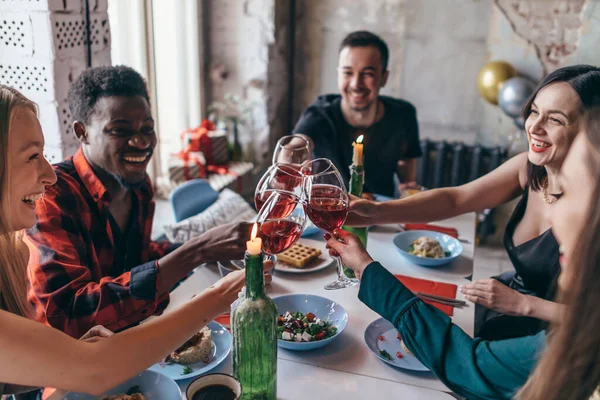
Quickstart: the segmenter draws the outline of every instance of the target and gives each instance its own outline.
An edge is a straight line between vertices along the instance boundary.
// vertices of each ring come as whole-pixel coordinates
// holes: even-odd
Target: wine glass
[[[293,135],[284,136],[276,143],[272,161],[273,164],[286,164],[294,166],[299,171],[304,162],[312,159],[312,154],[309,142],[306,138],[300,135],[295,134]]]
[[[299,170],[291,167],[287,164],[275,164],[270,167],[260,180],[255,191],[255,205],[258,212],[260,212],[268,198],[275,192],[282,194],[276,198],[280,203],[278,209],[279,213],[277,215],[280,217],[285,217],[287,213],[292,212],[294,208],[301,198],[303,177]]]
[[[338,170],[330,160],[321,158],[304,163],[301,171],[304,176],[303,186],[304,206],[306,213],[313,224],[334,236],[333,232],[342,227],[347,217],[349,208],[349,200],[343,180]],[[357,284],[359,280],[349,278],[344,274],[343,265],[340,258],[336,257],[338,276],[337,280],[325,286],[325,290],[335,290],[353,286]]]
[[[306,220],[306,215],[299,198],[296,197],[296,201],[292,203],[289,202],[289,193],[283,192],[272,192],[260,211],[257,218],[260,228],[259,235],[262,240],[262,249],[266,254],[273,255],[283,252],[292,246],[300,237],[303,231]],[[281,212],[281,204],[289,204],[292,209],[283,216]]]

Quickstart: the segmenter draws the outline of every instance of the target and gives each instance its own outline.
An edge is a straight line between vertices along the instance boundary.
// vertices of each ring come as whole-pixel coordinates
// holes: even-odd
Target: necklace
[[[547,204],[552,204],[558,200],[562,194],[562,192],[561,192],[554,194],[549,194],[548,191],[548,180],[549,179],[545,178],[543,184],[543,197]]]

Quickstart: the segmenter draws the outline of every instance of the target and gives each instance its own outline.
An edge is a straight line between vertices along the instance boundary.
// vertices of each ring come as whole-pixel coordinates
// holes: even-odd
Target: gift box
[[[229,149],[229,145],[227,136],[218,132],[210,132],[200,137],[201,149],[208,165],[225,165],[230,162]]]
[[[204,119],[199,127],[191,129],[187,129],[182,132],[180,136],[184,152],[197,152],[201,151],[204,155],[204,158],[207,165],[227,165],[230,161],[229,144],[227,135],[221,132],[215,131],[215,127],[214,122]]]
[[[182,151],[182,152],[172,155],[169,160],[168,173],[169,171],[169,180],[174,183],[177,184],[193,179],[204,178],[206,177],[206,167],[205,169],[206,162],[202,152]]]

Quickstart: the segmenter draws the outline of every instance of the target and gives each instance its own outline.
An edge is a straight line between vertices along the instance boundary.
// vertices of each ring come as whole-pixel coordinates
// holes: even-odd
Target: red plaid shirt
[[[28,229],[25,240],[31,252],[28,268],[29,299],[35,307],[36,319],[78,338],[95,325],[102,325],[116,332],[135,324],[153,314],[160,314],[168,304],[169,294],[157,294],[160,277],[156,261],[171,250],[171,243],[158,243],[150,241],[154,211],[153,191],[148,179],[142,188],[134,190],[133,200],[137,206],[137,225],[141,241],[138,260],[140,264],[126,271],[122,260],[115,260],[115,239],[109,216],[110,194],[95,174],[80,149],[75,156],[54,166],[58,179],[56,184],[48,188],[36,207],[37,221],[33,228]]]

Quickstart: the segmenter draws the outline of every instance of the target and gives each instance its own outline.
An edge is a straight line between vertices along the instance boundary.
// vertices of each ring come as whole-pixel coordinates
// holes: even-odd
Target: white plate
[[[192,378],[205,373],[216,367],[225,360],[231,349],[232,343],[231,335],[227,329],[215,321],[211,321],[207,326],[212,330],[212,343],[211,358],[209,363],[199,362],[194,364],[188,365],[193,371],[188,374],[182,374],[183,370],[185,366],[180,364],[167,364],[163,362],[158,363],[149,368],[149,370],[162,374],[176,381]]]
[[[402,348],[401,343],[397,336],[398,332],[392,324],[383,317],[372,322],[366,329],[364,335],[364,339],[371,352],[382,361],[395,367],[415,371],[430,371],[416,357],[408,353]],[[391,359],[384,357],[382,353],[384,351],[390,355]],[[396,353],[400,353],[400,358]]]
[[[329,255],[325,242],[310,239],[300,238],[297,243],[312,247],[321,250],[321,255],[316,259],[310,262],[308,266],[304,268],[297,268],[284,263],[278,259],[275,268],[277,270],[285,273],[302,274],[323,270],[333,264],[335,260],[331,257]]]

